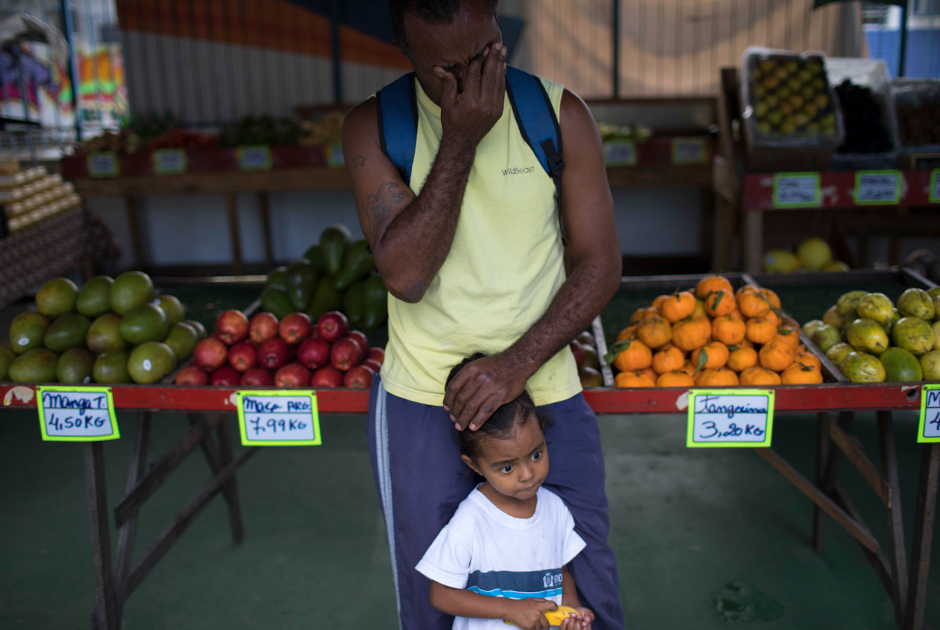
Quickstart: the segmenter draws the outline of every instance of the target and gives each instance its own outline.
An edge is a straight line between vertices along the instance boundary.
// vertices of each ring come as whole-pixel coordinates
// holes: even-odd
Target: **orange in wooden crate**
[[[762,347],[759,353],[759,357],[761,366],[778,372],[782,372],[789,367],[793,362],[796,354],[795,350],[791,344],[784,340],[775,339]]]
[[[711,275],[704,278],[697,283],[695,291],[696,298],[704,300],[711,292],[722,290],[729,294],[733,295],[734,291],[729,281],[724,277],[720,275]]]
[[[703,387],[730,387],[739,385],[739,379],[736,373],[729,369],[725,368],[721,368],[714,370],[706,370],[702,373],[705,376],[700,380],[696,379],[696,385]]]
[[[757,291],[746,292],[737,298],[737,303],[742,315],[748,318],[763,318],[771,311],[771,304],[765,299]]]
[[[641,320],[637,327],[636,336],[638,339],[652,349],[658,348],[670,342],[672,338],[672,329],[670,323],[664,318],[658,315],[655,315]]]
[[[736,372],[742,372],[757,365],[758,361],[758,353],[751,347],[745,347],[741,346],[734,349],[730,353],[727,364],[728,368]]]
[[[662,350],[653,355],[652,362],[652,369],[659,375],[661,375],[678,370],[685,364],[685,354],[674,346],[668,349]]]
[[[698,366],[700,363],[700,353],[704,351],[708,355],[703,367],[706,369],[711,369],[716,370],[725,366],[729,358],[729,351],[726,345],[716,340],[705,345],[703,348],[697,349],[691,354],[691,364]]]
[[[690,292],[680,292],[675,295],[667,297],[659,306],[662,316],[672,324],[693,314],[696,307],[696,300],[694,295]]]
[[[675,345],[683,351],[690,352],[705,345],[708,341],[711,333],[711,324],[707,319],[687,318],[674,324],[672,328],[672,340]]]
[[[615,386],[619,388],[643,388],[656,386],[656,381],[646,373],[640,370],[628,371],[618,373],[615,378]]]
[[[800,347],[795,358],[795,362],[817,367],[817,369],[821,370],[821,363],[819,359],[803,346]]]
[[[646,345],[637,340],[629,341],[628,346],[618,354],[613,363],[614,367],[622,372],[641,370],[648,368],[652,362],[652,352]]]
[[[820,369],[814,365],[809,365],[794,362],[781,374],[782,384],[789,385],[796,385],[819,384],[823,383],[823,377]]]
[[[764,386],[781,385],[781,376],[772,370],[766,368],[754,366],[743,371],[740,375],[740,384],[750,386]]]
[[[676,370],[660,375],[655,384],[659,387],[693,387],[695,384],[694,380],[691,375],[690,375],[684,371]]]
[[[746,329],[745,321],[734,314],[716,318],[712,323],[712,337],[716,340],[730,346],[741,343],[745,339]]]
[[[733,312],[737,307],[732,290],[717,290],[710,293],[705,297],[705,310],[708,315],[712,317],[719,317],[727,315]]]
[[[777,335],[777,326],[771,320],[764,318],[752,318],[747,321],[746,326],[746,339],[751,342],[757,344],[764,344],[769,342]]]

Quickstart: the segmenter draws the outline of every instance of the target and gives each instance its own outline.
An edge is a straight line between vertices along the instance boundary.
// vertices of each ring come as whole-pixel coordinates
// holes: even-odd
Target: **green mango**
[[[185,320],[181,323],[189,324],[197,333],[198,341],[200,341],[208,336],[205,328],[202,323],[195,320]]]
[[[79,313],[93,319],[104,314],[111,312],[110,297],[110,293],[111,287],[114,283],[113,279],[107,276],[96,276],[88,281],[82,288],[77,297],[76,304],[76,308]]]
[[[161,308],[151,303],[147,303],[133,309],[125,314],[118,327],[121,336],[130,344],[135,346],[152,341],[159,341],[165,338],[169,330],[169,322],[165,313]]]
[[[93,378],[96,383],[116,384],[131,383],[132,381],[127,366],[130,355],[129,350],[117,350],[106,352],[98,356],[93,367]]]
[[[370,272],[375,269],[375,263],[372,255],[369,251],[367,242],[364,240],[359,240],[350,245],[346,252],[343,268],[335,279],[334,286],[338,291],[343,292],[347,289],[356,281],[366,276]]]
[[[163,343],[170,347],[176,356],[179,362],[183,362],[189,359],[193,354],[195,347],[198,343],[199,339],[198,332],[190,325],[183,322],[178,322],[172,326]]]
[[[313,245],[305,252],[304,256],[316,270],[322,274],[326,272],[326,264],[321,249],[320,245]]]
[[[317,287],[319,275],[306,259],[301,259],[289,265],[285,273],[285,288],[292,307],[295,311],[305,311],[310,304],[313,295]]]
[[[86,337],[91,325],[91,321],[83,315],[76,313],[67,313],[55,319],[46,331],[43,340],[44,346],[53,352],[60,353],[75,347],[85,347]]]
[[[334,275],[338,274],[342,267],[346,250],[351,239],[351,235],[348,229],[344,225],[338,224],[326,228],[321,234],[319,244],[321,253],[324,261],[326,272],[330,275]]]
[[[333,277],[326,276],[320,282],[314,294],[306,313],[311,319],[314,325],[322,315],[328,312],[341,309],[343,302],[343,296],[335,289]]]
[[[359,329],[362,326],[365,306],[365,281],[359,281],[352,285],[346,292],[343,297],[343,312],[347,317],[350,323],[351,327]]]
[[[380,276],[374,275],[365,280],[364,289],[364,304],[363,327],[367,330],[373,330],[384,324],[388,317],[388,292]]]
[[[271,313],[280,320],[292,313],[295,312],[285,290],[274,286],[269,286],[261,293],[261,305],[262,311]]]
[[[75,283],[65,277],[58,277],[50,280],[43,285],[37,293],[35,300],[38,311],[43,315],[54,316],[70,313],[75,311],[76,302],[79,292]]]
[[[93,366],[96,360],[96,355],[87,349],[75,347],[66,351],[58,359],[56,372],[58,381],[62,383],[86,384],[92,381]]]
[[[154,304],[161,308],[165,314],[170,326],[183,321],[185,317],[185,307],[177,297],[165,294],[157,296],[154,300]]]
[[[27,311],[16,316],[10,325],[9,336],[11,350],[16,354],[23,354],[31,350],[43,347],[44,336],[50,325],[49,319],[40,313]]]
[[[0,347],[0,382],[7,381],[8,379],[8,371],[10,366],[16,358],[17,355],[9,348]]]
[[[275,286],[284,288],[286,284],[285,275],[288,266],[281,266],[273,270],[267,275],[266,286]]]
[[[14,382],[48,382],[53,383],[57,381],[56,371],[58,359],[57,354],[45,348],[36,348],[26,352],[15,359],[9,368],[9,379]]]

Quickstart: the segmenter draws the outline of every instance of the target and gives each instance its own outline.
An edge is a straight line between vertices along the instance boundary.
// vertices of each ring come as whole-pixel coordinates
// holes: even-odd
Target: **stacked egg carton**
[[[50,175],[44,167],[40,166],[13,173],[0,174],[0,214],[5,220],[0,222],[4,224],[0,229],[12,234],[58,213],[80,205],[81,201],[72,183],[63,181],[61,174]]]

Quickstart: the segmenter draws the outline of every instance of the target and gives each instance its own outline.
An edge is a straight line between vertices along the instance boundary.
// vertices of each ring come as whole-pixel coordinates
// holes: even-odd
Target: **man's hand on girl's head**
[[[457,374],[446,388],[443,406],[448,411],[458,430],[470,429],[475,431],[481,427],[499,407],[515,399],[524,391],[528,377],[520,368],[516,360],[504,352],[471,362]]]

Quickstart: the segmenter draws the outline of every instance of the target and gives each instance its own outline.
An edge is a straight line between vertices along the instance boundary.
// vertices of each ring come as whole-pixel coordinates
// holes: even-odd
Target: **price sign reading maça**
[[[918,436],[918,442],[923,443],[929,443],[940,442],[940,385],[923,385],[921,393],[921,408],[919,429]]]
[[[111,389],[106,387],[52,386],[37,387],[39,420],[44,441],[68,441],[79,442],[112,440],[120,438],[119,429],[115,416]]]
[[[855,199],[857,204],[864,205],[893,205],[900,202],[902,177],[901,171],[860,171],[856,173]]]
[[[604,144],[605,163],[609,166],[636,166],[637,162],[637,156],[635,143],[631,141],[613,141]]]
[[[687,439],[687,447],[769,447],[771,443],[774,402],[774,390],[689,390]]]
[[[316,395],[314,391],[238,391],[237,395],[240,432],[243,446],[287,446],[320,445],[321,443]]]
[[[775,207],[782,208],[809,207],[818,207],[821,201],[819,173],[780,173],[775,175],[774,180],[773,203]]]

